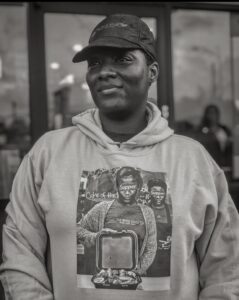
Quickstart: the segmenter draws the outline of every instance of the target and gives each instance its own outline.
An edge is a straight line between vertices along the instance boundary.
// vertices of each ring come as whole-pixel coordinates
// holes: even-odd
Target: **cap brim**
[[[110,48],[120,48],[131,49],[135,49],[142,48],[138,45],[134,43],[120,38],[110,37],[104,37],[93,42],[89,45],[87,46],[77,53],[75,55],[72,60],[75,63],[84,61],[88,59],[89,55],[96,51],[99,48],[109,47]]]

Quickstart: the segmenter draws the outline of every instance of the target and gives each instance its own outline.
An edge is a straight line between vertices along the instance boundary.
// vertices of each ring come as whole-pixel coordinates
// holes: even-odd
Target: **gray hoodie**
[[[11,200],[6,209],[8,217],[3,229],[3,263],[1,267],[1,279],[5,289],[7,299],[41,300],[94,299],[129,299],[200,300],[213,299],[230,300],[239,299],[239,220],[237,211],[229,194],[226,180],[223,172],[199,143],[189,138],[174,134],[156,106],[149,102],[148,107],[148,125],[144,130],[119,146],[103,133],[101,126],[98,109],[92,109],[74,117],[72,127],[48,132],[41,137],[24,158],[15,177],[10,197]],[[76,217],[81,176],[84,170],[90,171],[117,168],[123,166],[133,166],[153,173],[159,172],[167,175],[172,202],[172,238],[170,278],[154,278],[149,280],[146,289],[133,291],[107,290],[88,288],[78,288],[77,281]],[[150,283],[157,287],[154,291]]]

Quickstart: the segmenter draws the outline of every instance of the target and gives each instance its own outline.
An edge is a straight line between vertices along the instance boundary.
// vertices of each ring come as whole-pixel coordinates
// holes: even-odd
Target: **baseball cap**
[[[72,60],[75,63],[83,61],[87,59],[90,53],[94,50],[99,47],[110,47],[114,48],[135,49],[140,49],[147,53],[151,57],[156,60],[155,42],[154,37],[147,24],[138,17],[134,15],[124,14],[114,14],[107,17],[96,26],[92,32],[90,37],[88,46],[87,46],[77,53],[75,55]]]

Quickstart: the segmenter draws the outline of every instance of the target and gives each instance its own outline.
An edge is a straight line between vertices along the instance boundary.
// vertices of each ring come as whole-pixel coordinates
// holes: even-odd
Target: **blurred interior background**
[[[154,101],[162,111],[163,116],[167,118],[171,127],[178,133],[191,137],[201,142],[208,150],[224,171],[228,180],[230,191],[237,207],[239,206],[239,3],[235,2],[141,2],[131,2],[0,2],[0,197],[1,225],[4,219],[3,211],[7,203],[13,178],[23,157],[37,139],[46,131],[70,126],[72,116],[94,106],[88,86],[85,80],[86,63],[73,64],[71,60],[75,52],[87,45],[89,36],[94,26],[108,14],[121,12],[139,15],[148,24],[157,41],[157,52],[160,69],[160,75],[157,83],[152,86],[149,93],[150,101]]]

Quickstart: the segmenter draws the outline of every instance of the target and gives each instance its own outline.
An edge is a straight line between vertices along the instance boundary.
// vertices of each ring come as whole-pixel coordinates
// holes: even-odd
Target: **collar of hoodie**
[[[84,134],[96,142],[96,144],[106,149],[111,149],[116,146],[121,149],[133,149],[147,146],[151,146],[162,141],[166,139],[173,134],[173,130],[169,128],[167,120],[161,116],[161,112],[155,104],[151,102],[147,102],[148,123],[146,127],[140,132],[128,140],[124,142],[118,142],[114,141],[104,133],[100,119],[99,112],[97,108],[93,108],[89,109],[82,113],[73,117],[72,119],[73,125],[77,126],[81,131]]]

